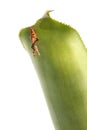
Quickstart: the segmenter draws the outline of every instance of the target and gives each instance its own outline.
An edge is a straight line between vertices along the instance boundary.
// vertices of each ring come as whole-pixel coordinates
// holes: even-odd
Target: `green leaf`
[[[87,130],[87,52],[85,47],[77,31],[71,27],[55,20],[50,17],[48,11],[45,16],[38,20],[35,25],[31,26],[35,31],[37,36],[39,39],[39,41],[35,43],[40,53],[40,57],[36,52],[34,57],[33,55],[31,46],[32,44],[30,36],[30,27],[25,28],[21,30],[19,36],[24,47],[29,53],[32,60],[33,64],[34,65],[42,86],[45,97],[49,108],[52,119],[56,130]]]

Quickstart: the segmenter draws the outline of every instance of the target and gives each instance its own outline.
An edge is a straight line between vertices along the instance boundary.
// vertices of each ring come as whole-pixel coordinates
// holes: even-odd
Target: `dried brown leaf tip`
[[[36,44],[37,41],[39,41],[39,39],[36,34],[35,30],[31,27],[30,30],[31,43],[32,43],[31,47],[33,51],[32,52],[34,56],[37,52],[38,55],[40,55],[40,53]]]

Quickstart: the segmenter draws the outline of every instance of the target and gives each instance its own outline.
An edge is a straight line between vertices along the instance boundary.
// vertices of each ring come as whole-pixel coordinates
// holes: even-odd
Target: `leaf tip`
[[[55,10],[47,10],[45,14],[44,14],[42,18],[45,18],[50,17],[49,13]]]

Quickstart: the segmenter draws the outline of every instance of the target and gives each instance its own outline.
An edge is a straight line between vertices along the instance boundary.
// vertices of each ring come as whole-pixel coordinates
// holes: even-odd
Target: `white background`
[[[54,129],[45,100],[41,89],[40,84],[28,53],[23,48],[19,39],[18,34],[21,28],[25,27],[30,26],[35,23],[35,21],[39,18],[44,14],[46,10],[52,9],[56,11],[51,13],[51,16],[56,19],[71,25],[72,26],[76,29],[77,29],[81,36],[86,46],[87,46],[87,5],[86,0],[75,0],[69,1],[71,0],[0,0],[0,130],[54,130]]]

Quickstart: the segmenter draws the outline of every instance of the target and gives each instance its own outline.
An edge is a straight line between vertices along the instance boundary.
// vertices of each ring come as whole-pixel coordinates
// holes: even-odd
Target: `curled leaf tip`
[[[43,17],[44,18],[46,18],[50,16],[49,13],[55,10],[47,10]]]

